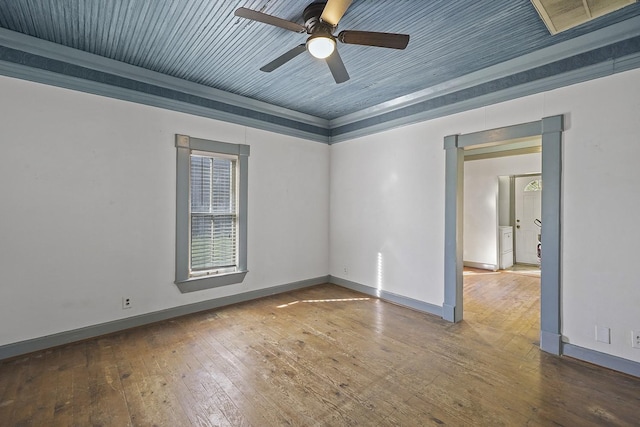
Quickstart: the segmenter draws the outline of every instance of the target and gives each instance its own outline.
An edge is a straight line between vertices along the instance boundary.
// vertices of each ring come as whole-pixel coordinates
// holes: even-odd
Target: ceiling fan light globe
[[[336,47],[336,43],[334,39],[326,36],[317,36],[315,37],[310,37],[307,41],[306,46],[311,55],[317,58],[322,59],[329,57],[334,51]]]

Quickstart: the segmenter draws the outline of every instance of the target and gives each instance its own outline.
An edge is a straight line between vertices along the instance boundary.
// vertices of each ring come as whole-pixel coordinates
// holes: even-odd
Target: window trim
[[[175,143],[177,153],[176,170],[176,250],[175,283],[182,293],[190,292],[218,287],[242,282],[247,273],[247,222],[248,176],[248,160],[250,149],[249,145],[228,143],[191,137],[186,135],[176,134]],[[237,205],[238,226],[237,230],[238,238],[238,262],[236,271],[212,275],[190,277],[189,273],[190,199],[190,157],[193,150],[213,154],[237,156],[238,180],[238,194]]]

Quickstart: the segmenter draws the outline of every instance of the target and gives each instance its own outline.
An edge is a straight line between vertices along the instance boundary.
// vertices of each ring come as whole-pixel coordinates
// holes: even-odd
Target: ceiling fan
[[[243,7],[239,8],[234,12],[236,16],[264,23],[295,32],[310,34],[306,42],[295,47],[259,69],[265,72],[271,72],[297,56],[306,50],[316,58],[325,59],[336,83],[341,83],[349,80],[349,75],[337,50],[336,40],[346,44],[351,44],[398,49],[405,49],[409,41],[409,35],[401,34],[348,30],[342,31],[336,36],[332,35],[336,29],[340,20],[353,0],[329,0],[325,2],[313,2],[305,8],[303,13],[304,25],[261,12]]]

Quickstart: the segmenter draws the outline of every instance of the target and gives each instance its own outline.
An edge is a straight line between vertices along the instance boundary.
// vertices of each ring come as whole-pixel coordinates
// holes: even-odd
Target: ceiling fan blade
[[[336,83],[341,83],[346,81],[350,79],[349,75],[343,62],[336,48],[330,56],[325,59],[327,63]]]
[[[254,10],[241,7],[236,10],[234,14],[236,16],[260,22],[299,33],[306,32],[306,28],[300,24]]]
[[[287,62],[294,58],[306,50],[305,44],[302,44],[295,47],[274,60],[259,69],[264,72],[270,72],[276,69]]]
[[[321,16],[321,20],[335,27],[338,23],[352,2],[352,0],[328,0],[323,11]]]
[[[386,33],[362,31],[350,31],[348,30],[340,32],[337,38],[342,42],[346,44],[353,44],[398,49],[405,49],[409,42],[410,36],[405,34]]]

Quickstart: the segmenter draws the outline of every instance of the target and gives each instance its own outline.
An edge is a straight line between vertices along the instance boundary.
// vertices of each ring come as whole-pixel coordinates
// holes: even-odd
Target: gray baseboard
[[[426,313],[443,317],[443,307],[413,299],[334,276],[321,276],[319,277],[248,292],[145,314],[82,328],[0,346],[0,360],[103,335],[207,310],[326,283],[331,283]],[[566,343],[562,343],[560,335],[541,332],[541,349],[552,354],[560,354],[634,376],[640,377],[640,363]]]
[[[314,278],[290,283],[229,296],[176,307],[81,328],[37,338],[27,340],[0,346],[0,360],[66,344],[103,335],[194,313],[242,302],[291,291],[329,282],[329,276],[322,276]]]
[[[592,364],[601,366],[633,376],[640,377],[640,363],[592,350],[567,343],[562,343],[562,349],[563,355],[584,361]]]
[[[390,302],[423,312],[435,315],[442,317],[442,307],[428,303],[403,296],[362,284],[345,279],[333,276],[329,276],[329,282],[353,290]]]

